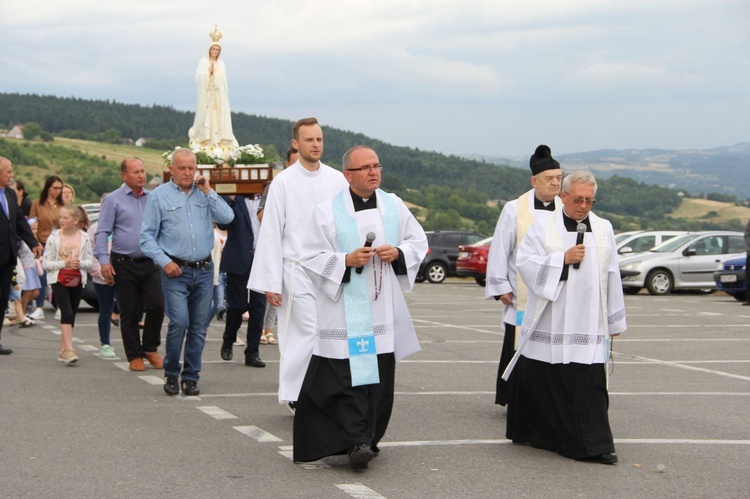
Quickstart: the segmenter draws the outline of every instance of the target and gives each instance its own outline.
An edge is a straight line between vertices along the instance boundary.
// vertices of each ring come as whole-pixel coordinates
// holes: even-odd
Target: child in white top
[[[69,365],[78,361],[73,344],[73,331],[76,315],[86,281],[86,270],[91,267],[93,259],[90,241],[88,235],[78,225],[87,220],[84,210],[77,205],[66,205],[61,208],[59,218],[60,229],[53,231],[49,237],[46,244],[43,257],[43,266],[47,273],[47,279],[52,288],[55,299],[61,313],[61,350],[57,359]],[[68,287],[59,282],[59,274],[62,269],[78,270],[80,274],[80,280],[75,287]]]

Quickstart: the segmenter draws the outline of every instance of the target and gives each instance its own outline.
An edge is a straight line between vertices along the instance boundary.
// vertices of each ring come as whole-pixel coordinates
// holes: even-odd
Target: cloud
[[[734,139],[747,128],[742,118],[750,100],[750,6],[746,0],[627,0],[532,0],[522,1],[388,0],[231,0],[201,1],[129,0],[114,2],[23,0],[4,4],[0,24],[5,44],[0,55],[0,91],[41,93],[165,105],[191,110],[195,100],[194,71],[209,42],[208,34],[216,22],[224,34],[222,55],[227,63],[233,109],[292,119],[309,113],[330,119],[325,123],[372,135],[400,144],[457,153],[525,154],[543,135],[555,140],[557,150],[572,152],[577,148],[668,146],[678,141],[703,143],[705,137]],[[677,135],[659,115],[679,109],[681,119],[712,124],[710,128],[684,126]],[[618,116],[616,125],[596,122],[604,116]],[[644,127],[643,120],[660,126]]]

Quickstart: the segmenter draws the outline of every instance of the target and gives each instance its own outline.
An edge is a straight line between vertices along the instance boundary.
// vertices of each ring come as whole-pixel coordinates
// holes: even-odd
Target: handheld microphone
[[[577,234],[576,245],[583,244],[584,240],[584,235],[587,230],[587,226],[583,223],[579,223],[576,227]],[[580,269],[580,262],[573,264],[573,269]]]
[[[364,244],[364,247],[368,248],[372,247],[372,245],[377,235],[373,232],[368,232],[366,236],[366,240]],[[359,267],[355,270],[357,274],[361,274],[363,270],[363,267]]]

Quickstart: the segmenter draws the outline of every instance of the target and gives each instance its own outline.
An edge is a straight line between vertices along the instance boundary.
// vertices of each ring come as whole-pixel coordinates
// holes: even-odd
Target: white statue
[[[210,34],[212,41],[207,54],[200,60],[196,74],[197,100],[196,114],[193,126],[190,130],[189,135],[191,142],[203,146],[225,146],[238,147],[238,143],[233,134],[229,101],[229,95],[226,71],[224,63],[220,58],[222,48],[219,42],[222,36],[216,25],[214,29]]]

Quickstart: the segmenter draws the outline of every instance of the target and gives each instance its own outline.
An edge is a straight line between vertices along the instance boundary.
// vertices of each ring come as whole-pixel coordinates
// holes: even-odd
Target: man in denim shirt
[[[213,222],[229,224],[234,218],[233,210],[214,192],[203,175],[195,178],[196,157],[189,149],[179,149],[174,152],[170,166],[171,180],[155,189],[149,197],[144,214],[140,237],[140,246],[144,253],[163,269],[162,288],[164,296],[165,313],[169,319],[164,362],[165,378],[164,390],[169,395],[179,394],[180,359],[184,342],[184,362],[181,385],[184,395],[193,396],[201,394],[197,384],[201,367],[201,357],[205,342],[206,329],[210,319],[210,304],[213,291],[213,264],[210,257],[213,244]]]

